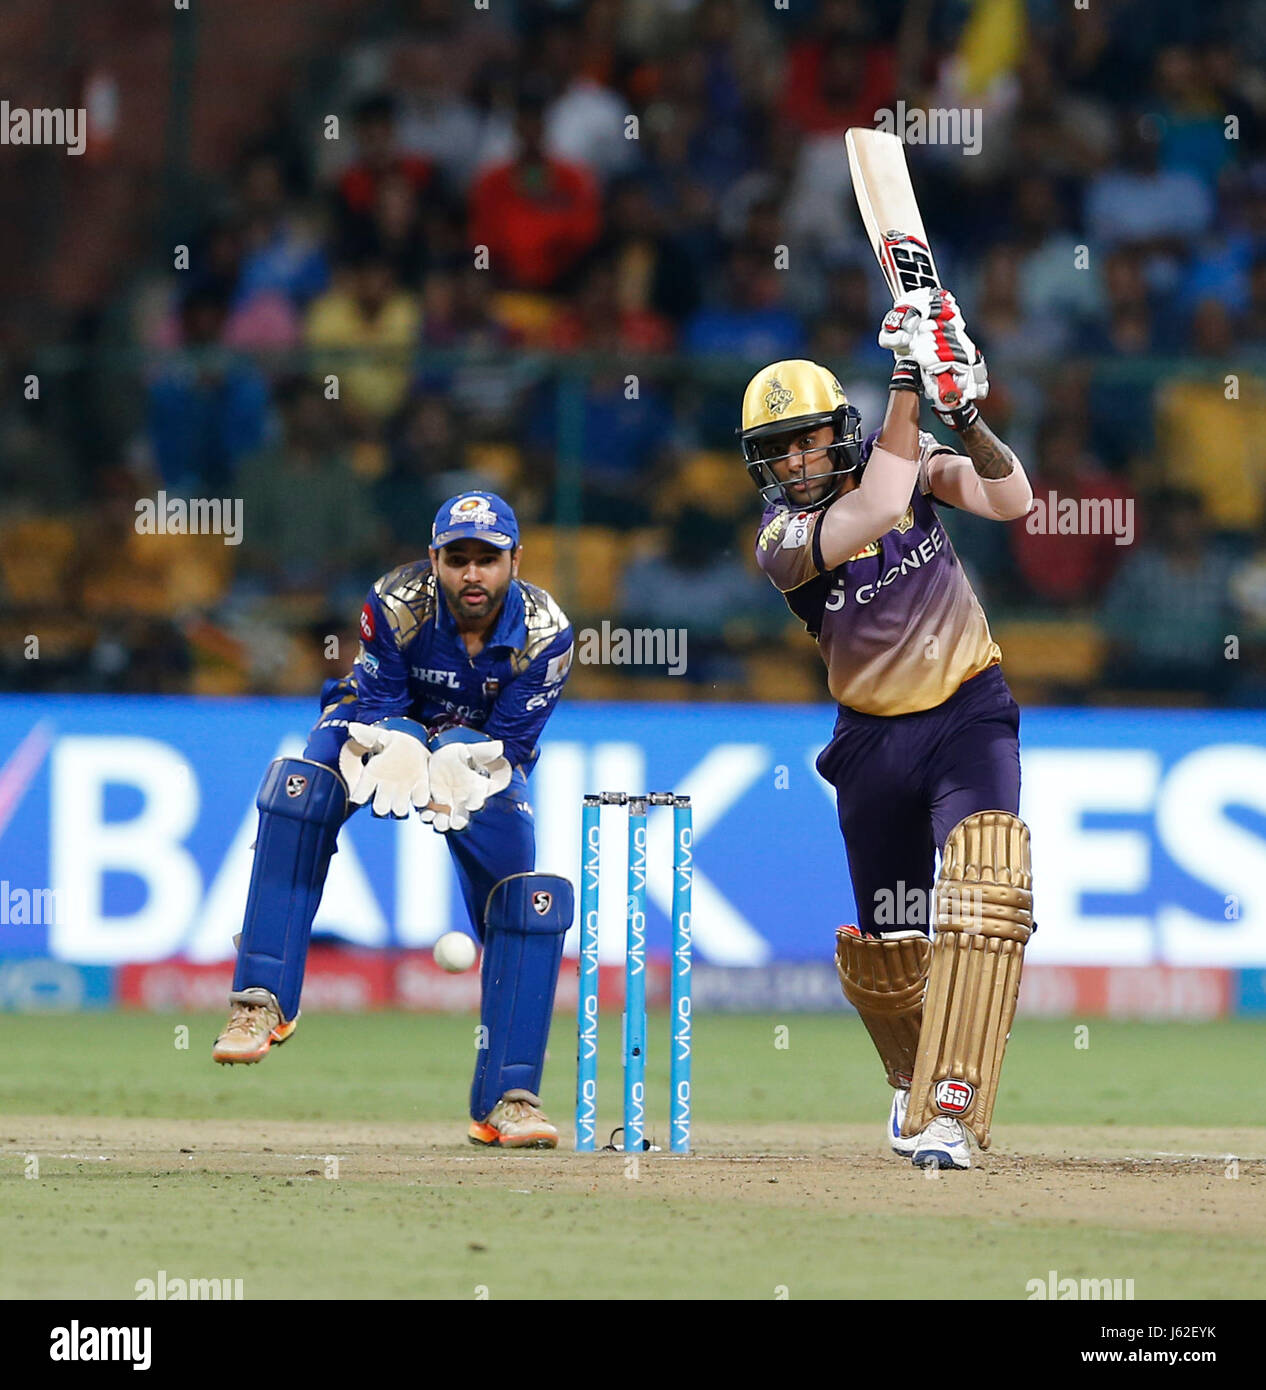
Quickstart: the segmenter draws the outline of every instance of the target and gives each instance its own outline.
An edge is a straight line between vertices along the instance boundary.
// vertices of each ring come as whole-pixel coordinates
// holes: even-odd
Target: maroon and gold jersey
[[[897,525],[834,569],[825,571],[817,533],[826,510],[802,514],[771,506],[763,516],[756,546],[757,562],[818,642],[826,666],[830,691],[836,702],[865,714],[892,716],[930,709],[944,702],[961,684],[1002,659],[982,609],[936,511],[928,479],[928,460],[945,449],[929,434],[921,433],[918,479],[907,510]]]

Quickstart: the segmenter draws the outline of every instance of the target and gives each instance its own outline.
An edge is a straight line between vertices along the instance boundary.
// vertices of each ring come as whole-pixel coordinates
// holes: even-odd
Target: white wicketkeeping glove
[[[413,809],[427,806],[430,792],[428,769],[431,754],[422,740],[406,732],[354,722],[349,724],[349,737],[340,751],[339,768],[348,786],[351,803],[363,804],[371,799],[374,815],[406,818]]]
[[[431,805],[420,811],[421,819],[441,832],[460,831],[468,825],[472,814],[482,809],[488,797],[499,793],[509,785],[512,775],[511,765],[503,756],[503,742],[496,740],[469,743],[454,742],[443,745],[432,753],[429,768]]]

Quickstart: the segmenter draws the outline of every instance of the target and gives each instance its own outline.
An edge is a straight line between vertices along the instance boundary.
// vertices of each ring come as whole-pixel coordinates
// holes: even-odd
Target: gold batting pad
[[[962,1120],[984,1150],[989,1146],[989,1131],[1004,1052],[1017,1003],[1024,947],[1032,932],[1032,884],[1029,831],[1024,822],[1007,811],[981,811],[962,820],[947,837],[937,887],[937,931],[932,947],[923,1021],[903,1135],[916,1135],[938,1114]]]
[[[881,1057],[890,1085],[901,1089],[910,1085],[920,1031],[931,944],[920,931],[883,938],[861,936],[840,928],[836,934],[836,966],[845,999],[856,1009]]]

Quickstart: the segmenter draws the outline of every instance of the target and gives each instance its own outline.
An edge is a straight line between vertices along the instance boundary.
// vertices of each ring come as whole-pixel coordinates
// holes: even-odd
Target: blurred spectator
[[[1102,305],[1098,269],[1093,257],[1089,267],[1081,265],[1077,252],[1083,241],[1069,230],[1067,196],[1061,196],[1053,179],[1035,174],[1025,174],[1016,181],[1011,213],[1011,237],[1019,255],[1019,301],[1026,313],[1039,316],[1052,315],[1066,324],[1093,316]]]
[[[417,197],[426,192],[435,175],[431,161],[400,150],[396,136],[396,102],[389,93],[377,93],[363,99],[356,107],[353,124],[356,147],[356,159],[339,177],[337,194],[344,222],[373,218],[384,183],[392,180],[400,183]]]
[[[1083,429],[1077,420],[1057,419],[1049,422],[1040,437],[1038,456],[1029,470],[1037,510],[1024,520],[1006,528],[1017,572],[1031,596],[1055,607],[1074,606],[1096,601],[1130,550],[1126,546],[1139,544],[1137,511],[1131,491],[1098,468],[1085,452]],[[1107,503],[1107,509],[1095,509],[1092,514],[1103,528],[1096,535],[1081,527],[1082,499]],[[1060,527],[1059,506],[1070,499],[1078,504],[1078,521],[1070,532]],[[1119,542],[1111,528],[1119,519],[1128,527]]]
[[[583,37],[580,21],[564,14],[550,20],[540,41],[540,64],[556,94],[544,114],[544,144],[553,158],[585,167],[604,180],[629,170],[637,160],[638,145],[625,128],[630,106],[591,71],[581,70]],[[609,59],[602,66],[611,67]]]
[[[417,298],[397,284],[391,265],[378,250],[368,249],[343,273],[337,285],[312,304],[306,320],[306,339],[312,349],[363,350],[365,361],[344,361],[334,357],[317,360],[319,374],[336,374],[341,384],[340,397],[358,423],[384,420],[399,407],[408,389],[410,360],[418,339],[420,314]]]
[[[289,203],[283,162],[275,152],[263,147],[250,152],[244,160],[239,181],[239,198],[243,232],[243,249],[236,297],[239,306],[248,303],[255,295],[267,291],[280,292],[301,308],[324,290],[329,282],[329,269],[325,252],[314,234],[295,214]]]
[[[389,471],[373,485],[373,503],[381,531],[385,533],[392,555],[382,557],[402,564],[406,559],[421,557],[429,543],[431,526],[440,503],[457,492],[466,490],[458,480],[465,470],[464,450],[453,411],[444,396],[426,395],[417,398],[406,408],[392,438]]]
[[[513,161],[490,168],[476,180],[470,199],[470,236],[473,246],[488,246],[491,272],[502,283],[522,289],[547,289],[556,285],[596,241],[601,227],[601,202],[592,176],[583,168],[547,156],[543,142],[543,109],[539,97],[524,97],[519,104],[517,123],[518,151]]]
[[[1160,162],[1166,169],[1191,173],[1211,190],[1216,188],[1221,173],[1234,159],[1233,143],[1227,140],[1224,124],[1227,108],[1220,100],[1212,80],[1205,52],[1182,45],[1170,45],[1156,55],[1153,85],[1158,98],[1163,132],[1160,139]]]
[[[1261,351],[1266,350],[1266,255],[1252,265],[1249,276],[1248,302],[1245,309],[1242,336],[1243,345]]]
[[[16,372],[0,373],[4,385],[0,407],[0,508],[5,516],[41,514],[50,515],[72,511],[82,499],[84,486],[68,451],[50,426],[47,409],[42,402],[24,401]]]
[[[559,456],[560,438],[569,437],[580,458],[583,519],[586,523],[626,528],[648,524],[655,492],[651,484],[671,436],[674,418],[670,399],[654,382],[644,377],[638,382],[638,394],[631,398],[623,373],[592,373],[574,396],[551,387],[538,391],[527,408],[527,443],[534,459],[526,472],[531,476],[547,476],[566,462]]]
[[[451,270],[434,269],[426,278],[422,311],[421,343],[425,346],[439,348],[491,349],[509,347],[515,340],[513,329],[497,316],[490,300],[490,276],[471,265]]]
[[[890,45],[869,41],[869,26],[863,8],[854,0],[822,0],[815,15],[812,34],[789,45],[781,104],[782,116],[804,133],[843,133],[850,125],[873,126],[876,110],[892,106],[896,76],[895,56]]]
[[[691,244],[667,231],[672,221],[655,203],[645,180],[635,176],[614,183],[608,191],[606,231],[594,254],[610,258],[615,267],[621,304],[629,308],[654,312],[679,322],[697,306],[706,266]]]
[[[268,387],[263,377],[243,359],[227,352],[221,344],[228,306],[222,290],[207,288],[190,292],[181,305],[181,345],[194,355],[177,358],[161,371],[149,390],[149,436],[163,485],[170,493],[184,495],[220,495],[232,486],[238,462],[244,454],[262,446],[268,421]]]
[[[590,264],[571,308],[564,310],[551,326],[550,345],[557,351],[623,352],[635,354],[667,351],[672,346],[672,327],[663,316],[621,298],[619,281],[614,264],[607,260],[596,260]]]
[[[675,518],[665,546],[631,563],[625,571],[619,598],[619,620],[624,626],[684,630],[687,635],[687,681],[703,684],[742,679],[742,669],[731,646],[739,628],[746,643],[781,632],[787,626],[787,611],[781,598],[761,576],[745,565],[738,553],[732,523],[696,506],[687,506]]]
[[[1157,393],[1156,436],[1164,479],[1200,494],[1208,523],[1218,531],[1250,534],[1257,530],[1263,518],[1266,491],[1266,378],[1239,371],[1234,377],[1235,393],[1231,396],[1222,376],[1188,376],[1168,383]],[[1198,325],[1200,347],[1223,359],[1229,346],[1224,311],[1209,304]]]
[[[1007,243],[993,248],[985,258],[971,316],[972,329],[976,340],[991,362],[1010,371],[1038,368],[1057,357],[1064,345],[1068,330],[1066,321],[1054,312],[1036,315],[1027,311],[1021,302],[1020,287],[1021,258],[1017,248]]]
[[[1100,620],[1110,643],[1105,683],[1119,689],[1197,693],[1212,696],[1224,691],[1233,673],[1224,655],[1225,636],[1234,630],[1230,591],[1233,561],[1209,542],[1199,494],[1176,488],[1157,491],[1148,500],[1147,536],[1121,568],[1107,593]]]
[[[804,326],[796,315],[783,306],[783,285],[780,271],[774,267],[773,250],[736,246],[728,254],[724,277],[710,307],[701,308],[687,323],[683,335],[683,347],[692,352],[735,355],[762,362],[803,355],[806,338]]]
[[[1107,256],[1103,266],[1101,294],[1094,317],[1084,325],[1080,334],[1079,348],[1088,354],[1110,356],[1137,356],[1157,352],[1162,346],[1155,313],[1142,266],[1138,257],[1130,250],[1118,249]]]
[[[1214,207],[1209,191],[1198,177],[1185,170],[1166,170],[1161,166],[1158,124],[1155,117],[1130,115],[1121,119],[1122,152],[1119,165],[1090,179],[1085,201],[1085,227],[1093,243],[1102,248],[1124,247],[1144,261],[1148,283],[1154,289],[1165,294],[1175,289],[1182,260],[1211,223]]]
[[[284,427],[277,446],[244,462],[239,486],[243,510],[243,532],[238,577],[283,593],[295,591],[326,594],[333,584],[355,583],[367,564],[372,565],[373,521],[364,489],[353,474],[341,439],[339,403],[326,400],[319,386],[299,378],[287,384],[280,404]]]

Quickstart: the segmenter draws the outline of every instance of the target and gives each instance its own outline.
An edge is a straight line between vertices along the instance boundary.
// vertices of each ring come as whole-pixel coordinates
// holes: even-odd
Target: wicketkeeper
[[[321,693],[322,714],[301,757],[273,761],[258,793],[259,831],[226,1028],[216,1042],[212,1056],[222,1063],[254,1063],[294,1033],[309,938],[339,828],[365,802],[376,816],[407,817],[414,811],[447,839],[472,929],[483,944],[481,1036],[470,1100],[470,1141],[501,1147],[556,1147],[557,1131],[540,1109],[539,1089],[564,936],[573,918],[572,886],[563,877],[535,874],[535,832],[525,783],[539,755],[538,740],[570,672],[573,646],[571,624],[547,591],[517,578],[521,555],[517,521],[509,505],[492,493],[464,493],[445,502],[436,516],[428,558],[402,566],[376,581],[360,614],[360,649],[350,674],[327,682]]]
[[[748,470],[766,504],[757,542],[757,561],[819,644],[838,711],[833,737],[816,764],[834,788],[860,922],[837,931],[836,964],[845,995],[860,1013],[895,1088],[886,1136],[894,1152],[922,1166],[970,1168],[970,1135],[987,1148],[999,1073],[1016,1003],[1024,948],[1033,928],[1028,827],[1019,819],[1019,711],[1000,669],[1000,650],[938,515],[938,506],[958,507],[997,521],[1018,520],[1032,505],[1031,489],[1018,459],[985,425],[974,402],[987,394],[987,369],[949,292],[923,289],[906,296],[886,317],[878,341],[897,357],[883,426],[864,439],[859,415],[830,371],[809,361],[778,361],[757,374],[746,389],[740,435]],[[963,394],[956,410],[936,413],[959,436],[960,449],[947,448],[919,429],[920,393],[937,403],[947,368]],[[918,909],[931,897],[936,851],[942,853],[933,914]]]

